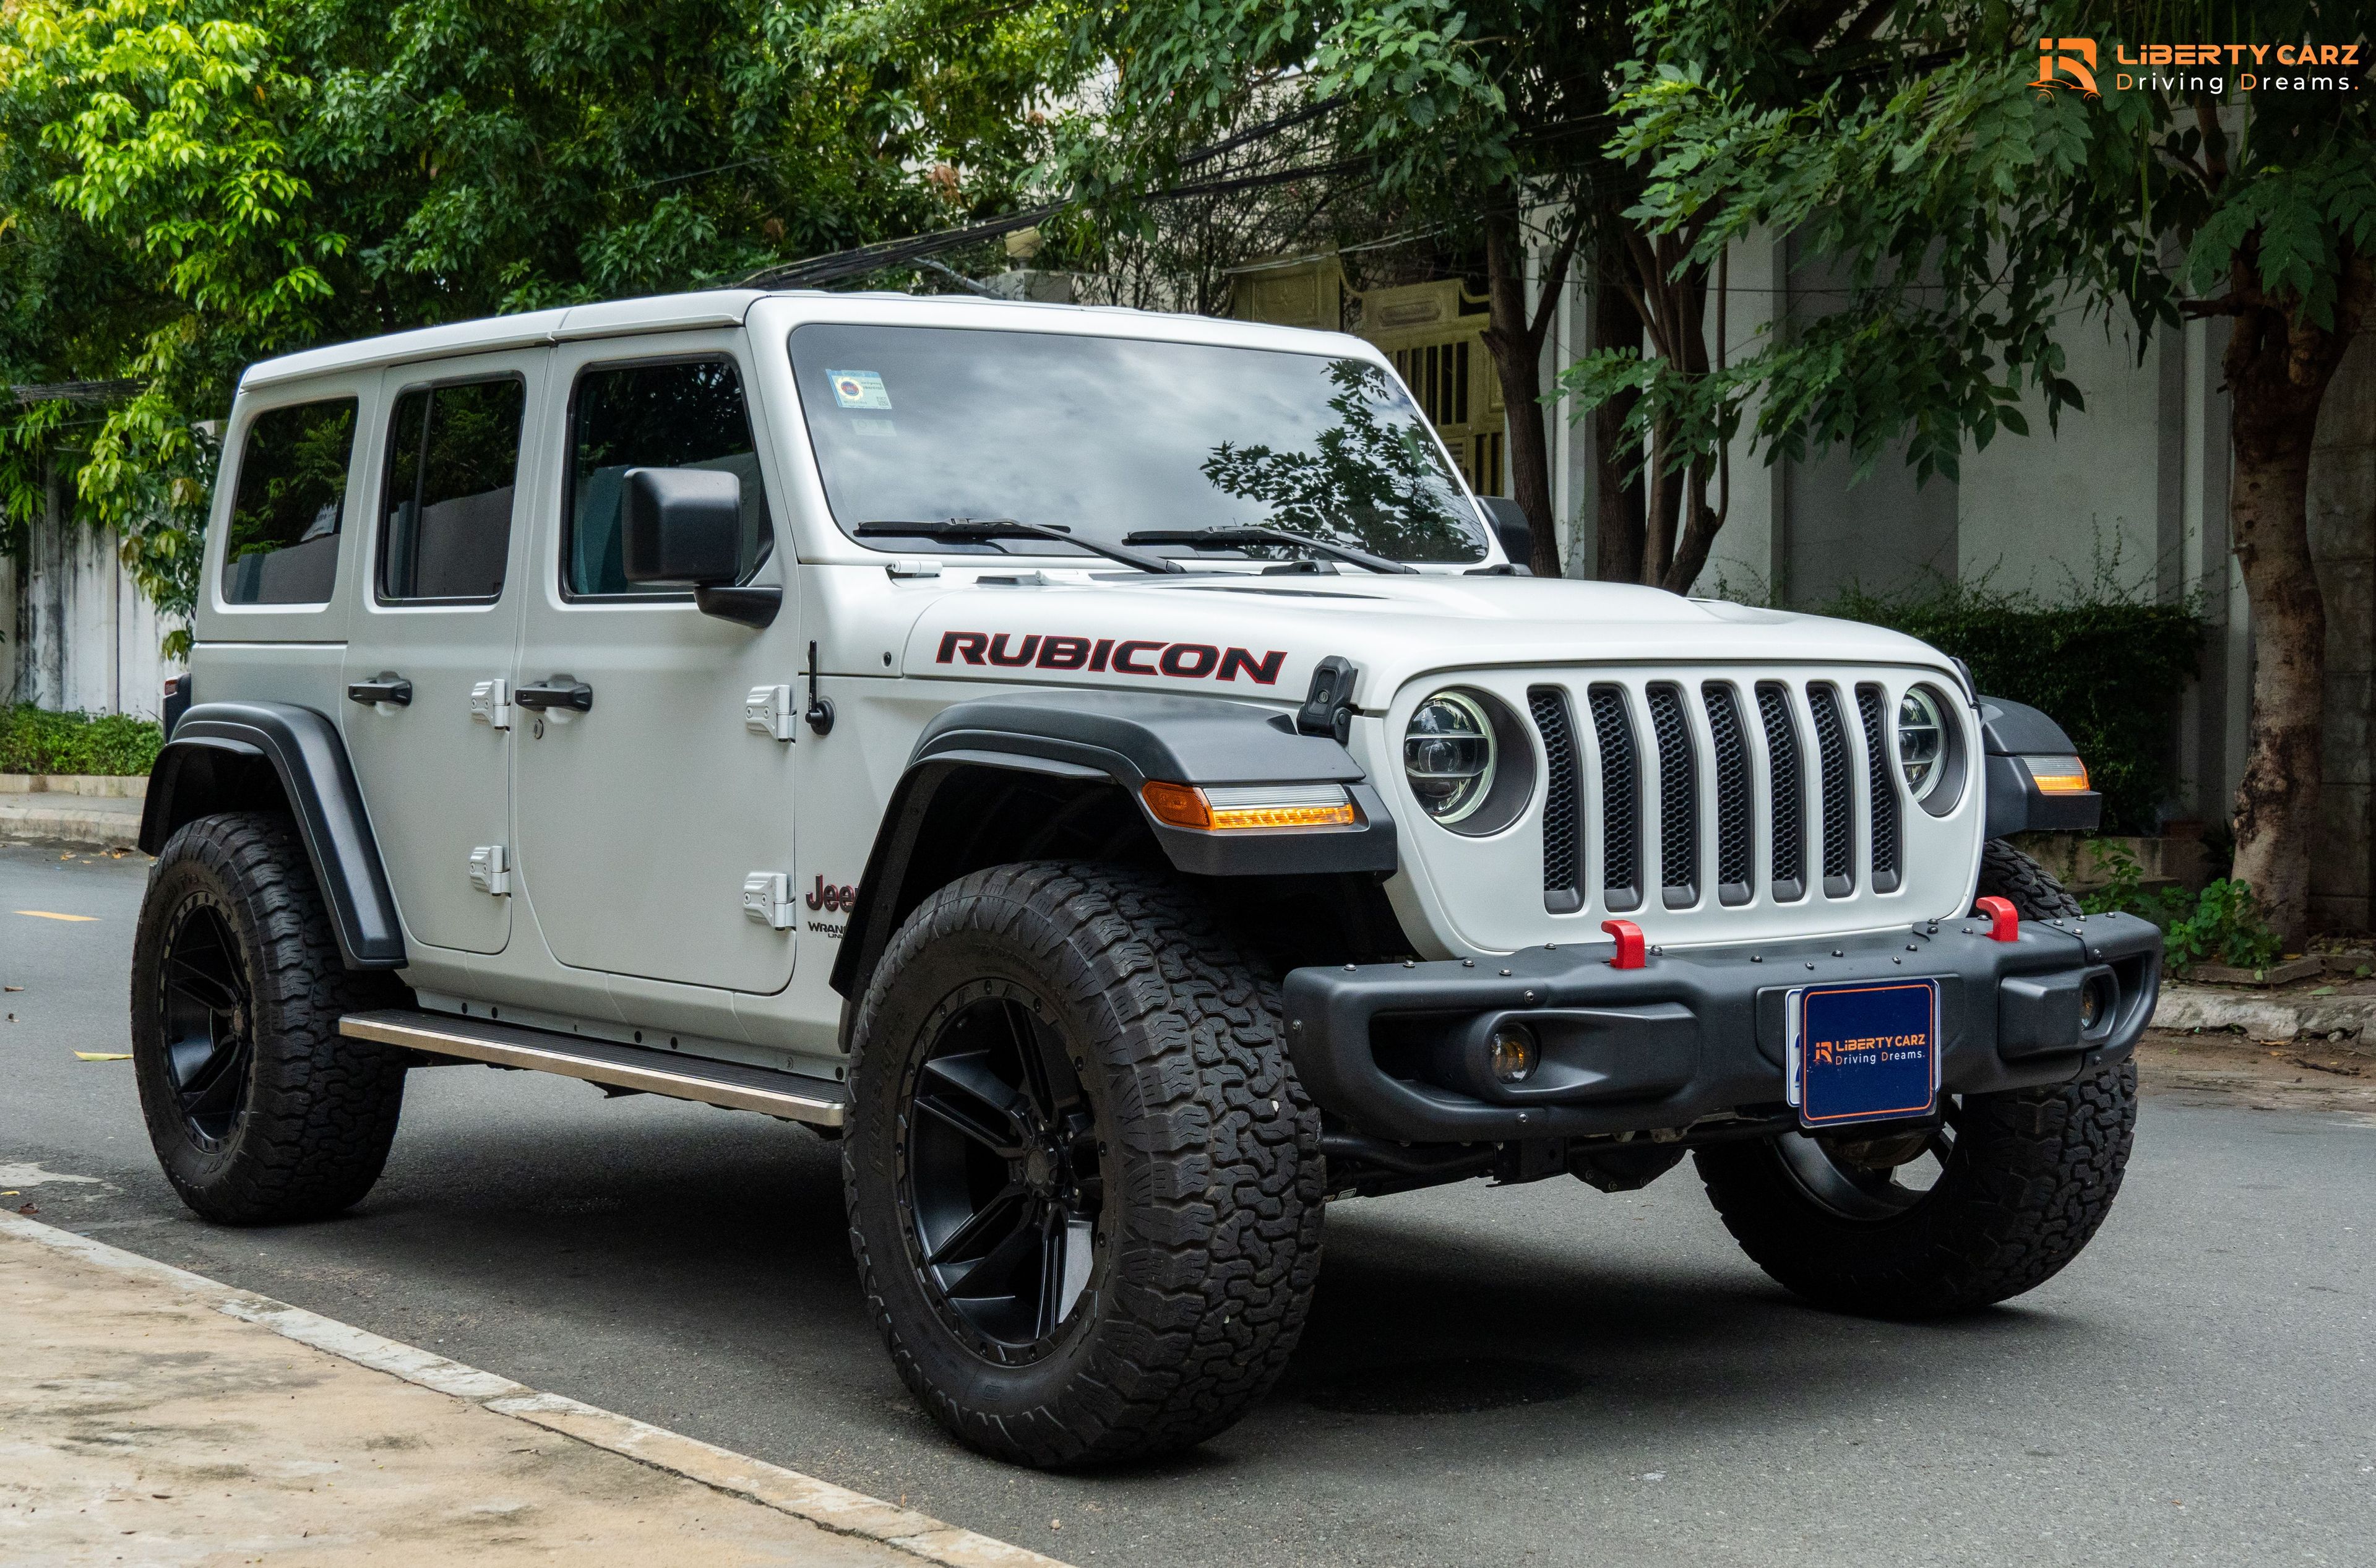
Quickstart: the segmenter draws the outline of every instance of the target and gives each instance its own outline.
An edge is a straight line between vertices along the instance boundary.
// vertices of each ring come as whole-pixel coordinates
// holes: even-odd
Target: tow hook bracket
[[[1622,969],[1641,969],[1646,967],[1646,952],[1644,934],[1636,923],[1629,920],[1613,919],[1602,921],[1600,929],[1615,939],[1616,952],[1609,961],[1611,968]]]
[[[1975,911],[1990,921],[1988,934],[1991,940],[2002,943],[2012,943],[2019,938],[2019,913],[2011,901],[2002,897],[1990,896],[1977,898]]]

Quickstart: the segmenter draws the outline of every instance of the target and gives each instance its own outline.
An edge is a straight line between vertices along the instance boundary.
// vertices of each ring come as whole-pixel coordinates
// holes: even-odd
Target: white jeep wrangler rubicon
[[[167,1174],[195,1211],[236,1225],[327,1216],[362,1199],[388,1155],[410,1067],[472,1060],[773,1114],[842,1141],[849,1237],[873,1315],[913,1393],[963,1442],[1030,1465],[1102,1461],[1192,1443],[1230,1425],[1274,1382],[1306,1321],[1327,1200],[1481,1177],[1638,1188],[1690,1153],[1747,1253],[1790,1289],[1848,1312],[1941,1314],[2026,1291],[2082,1250],[2117,1192],[2134,1123],[2132,1046],[2154,1007],[2161,944],[2149,923],[2081,911],[2004,834],[2094,824],[2083,766],[2042,714],[1982,697],[1954,660],[1872,627],[1521,573],[1524,523],[1473,495],[1386,360],[1359,339],[1211,319],[970,301],[730,291],[551,310],[297,353],[247,372],[228,426],[187,677],[148,793],[141,843],[156,856],[136,944],[130,1012],[144,1114]]]

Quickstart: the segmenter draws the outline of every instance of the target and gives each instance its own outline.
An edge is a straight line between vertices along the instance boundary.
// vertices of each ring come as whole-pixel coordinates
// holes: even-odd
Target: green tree
[[[2309,555],[2305,488],[2316,415],[2349,339],[2376,314],[2376,147],[2364,6],[2331,0],[2283,0],[2232,8],[2092,0],[1898,6],[1857,69],[1806,78],[1803,53],[1776,43],[1764,8],[1736,0],[1659,0],[1642,15],[1648,46],[1618,110],[1625,129],[1615,149],[1644,180],[1634,220],[1681,246],[1677,267],[1708,266],[1752,227],[1788,234],[1846,275],[1849,291],[1838,309],[1782,324],[1752,351],[1718,369],[1608,353],[1575,367],[1566,382],[1586,403],[1631,395],[1636,432],[1670,421],[1669,467],[1711,456],[1746,419],[1768,462],[1844,444],[1865,473],[1901,438],[1919,476],[1954,473],[1965,443],[1983,447],[2000,429],[2029,433],[2015,404],[2035,389],[2051,420],[2080,404],[2056,338],[2094,314],[2127,317],[2144,337],[2187,315],[2225,317],[2234,460],[2230,533],[2252,611],[2255,665],[2250,757],[2235,802],[2238,867],[2288,936],[2302,934],[2317,807],[2325,616]],[[2284,88],[2239,92],[2237,69],[2116,73],[2121,49],[2228,39],[2273,53],[2306,41],[2356,47],[2357,66],[2295,73]],[[2039,39],[2089,39],[2097,49],[2099,97],[2066,84],[2039,87]],[[2207,77],[2222,81],[2228,96],[2181,85]]]
[[[955,0],[415,0],[390,7],[350,0],[18,0],[0,9],[0,362],[9,382],[73,388],[0,416],[0,515],[16,529],[63,494],[81,515],[124,531],[127,557],[163,608],[186,612],[215,459],[206,425],[226,411],[242,365],[316,343],[507,311],[731,281],[770,262],[1005,209],[1018,177],[1045,153],[1038,107],[1065,89],[1067,5],[1037,0],[988,7]]]
[[[1455,228],[1482,257],[1491,313],[1485,339],[1503,390],[1512,493],[1534,526],[1534,570],[1559,574],[1540,362],[1547,332],[1595,213],[1596,136],[1605,135],[1610,74],[1624,52],[1624,6],[1610,0],[1579,6],[1543,0],[1352,0],[1321,10],[1264,0],[1102,0],[1088,6],[1075,35],[1077,69],[1111,72],[1111,92],[1075,120],[1056,170],[1072,198],[1109,231],[1133,231],[1146,220],[1141,194],[1182,184],[1184,153],[1232,140],[1247,124],[1299,115],[1321,132],[1296,144],[1319,148],[1311,181],[1359,186],[1408,226]],[[1527,252],[1538,251],[1530,302]]]

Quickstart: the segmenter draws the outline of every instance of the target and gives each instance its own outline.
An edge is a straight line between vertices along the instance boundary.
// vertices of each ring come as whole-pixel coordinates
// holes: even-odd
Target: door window
[[[525,405],[525,383],[515,375],[499,379],[412,389],[399,397],[390,425],[377,590],[382,600],[492,600],[501,595],[506,562]]]
[[[357,399],[345,398],[267,410],[249,423],[242,445],[222,570],[221,591],[225,602],[242,605],[326,604],[334,587],[339,538],[357,415]]]
[[[649,585],[629,585],[624,572],[620,520],[623,477],[635,467],[699,468],[733,472],[742,481],[741,579],[746,580],[772,550],[772,533],[742,388],[734,363],[720,357],[696,361],[592,367],[580,375],[572,402],[572,458],[565,507],[564,587],[572,597],[649,593]]]

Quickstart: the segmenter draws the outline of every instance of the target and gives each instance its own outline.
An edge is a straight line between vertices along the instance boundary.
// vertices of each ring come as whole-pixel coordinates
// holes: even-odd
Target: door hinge
[[[795,903],[787,873],[753,872],[747,875],[742,885],[742,909],[748,919],[777,930],[790,930],[795,922]]]
[[[794,707],[793,688],[789,684],[753,687],[745,696],[744,723],[747,731],[782,742],[794,742],[798,714]]]
[[[470,710],[473,720],[485,722],[497,731],[511,728],[513,712],[508,684],[504,678],[477,682],[471,689]]]
[[[469,866],[469,878],[474,887],[491,896],[503,897],[509,895],[510,875],[506,848],[499,844],[475,847],[470,853]]]

